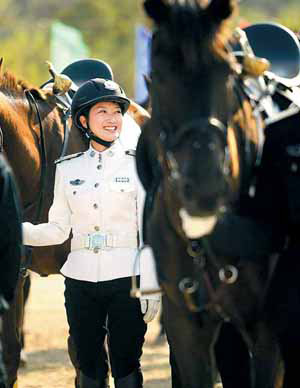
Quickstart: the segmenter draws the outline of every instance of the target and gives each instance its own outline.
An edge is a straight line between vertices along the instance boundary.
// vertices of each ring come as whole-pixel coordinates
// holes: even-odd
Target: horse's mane
[[[179,49],[178,53],[188,68],[196,66],[200,55],[202,62],[208,64],[213,60],[217,58],[230,62],[230,57],[226,48],[226,44],[230,37],[230,30],[228,27],[231,17],[221,21],[217,14],[215,18],[211,17],[207,17],[206,9],[203,5],[203,0],[173,0],[171,11],[163,23],[171,38],[169,43],[173,46]],[[233,12],[235,8],[233,2],[231,6]]]
[[[35,95],[39,95],[42,99],[46,99],[42,90],[38,88],[35,87],[28,82],[22,79],[17,78],[13,73],[9,71],[6,71],[2,74],[0,74],[0,90],[3,94],[12,96],[13,97],[24,97],[24,93],[26,89],[27,90],[36,91]]]

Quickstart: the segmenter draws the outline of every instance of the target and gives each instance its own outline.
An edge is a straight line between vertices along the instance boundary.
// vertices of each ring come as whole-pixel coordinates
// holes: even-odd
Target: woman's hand
[[[145,323],[148,323],[152,321],[155,317],[158,312],[160,305],[160,300],[154,299],[142,299],[140,300],[141,306],[141,310],[144,315],[143,320],[144,318]]]

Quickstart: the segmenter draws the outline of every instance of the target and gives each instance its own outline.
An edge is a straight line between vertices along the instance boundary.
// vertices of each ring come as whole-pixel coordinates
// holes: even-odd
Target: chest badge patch
[[[83,180],[78,179],[74,180],[71,180],[70,183],[71,185],[78,186],[84,183],[85,181]]]
[[[116,177],[115,180],[115,182],[120,183],[129,183],[130,181],[129,177]]]

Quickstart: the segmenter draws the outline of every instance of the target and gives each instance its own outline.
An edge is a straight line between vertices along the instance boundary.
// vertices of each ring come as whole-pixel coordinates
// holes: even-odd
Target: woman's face
[[[90,130],[98,137],[106,141],[111,142],[117,139],[121,131],[122,127],[123,118],[120,106],[114,102],[98,102],[90,109],[88,121]],[[87,120],[84,115],[80,117],[81,124],[85,127],[87,127]]]

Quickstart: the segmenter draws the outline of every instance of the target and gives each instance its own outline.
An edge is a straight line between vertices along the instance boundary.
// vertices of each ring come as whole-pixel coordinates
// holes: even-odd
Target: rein
[[[4,149],[3,148],[3,132],[1,126],[0,129],[0,153],[2,153]]]
[[[46,173],[47,159],[47,155],[45,143],[45,135],[41,117],[36,101],[29,89],[25,90],[25,94],[28,100],[30,107],[32,102],[35,109],[37,115],[40,132],[40,141],[39,145],[41,160],[41,180],[40,187],[41,187],[38,198],[38,204],[35,216],[35,220],[38,221],[41,215],[42,209],[42,204],[44,197],[45,193]],[[31,204],[25,208],[24,212],[28,211],[35,204]]]
[[[40,131],[40,142],[39,146],[41,158],[41,187],[37,201],[38,205],[37,210],[35,216],[35,221],[38,221],[40,218],[42,210],[42,205],[45,193],[46,179],[47,158],[45,134],[40,113],[37,102],[31,92],[27,89],[25,93],[30,105],[33,104],[37,115]],[[62,118],[64,127],[64,137],[63,141],[62,150],[59,158],[65,156],[67,150],[70,132],[70,128],[68,124],[68,120],[70,116],[70,109],[64,109],[64,113]],[[32,203],[25,208],[25,212],[29,211],[36,203]]]

